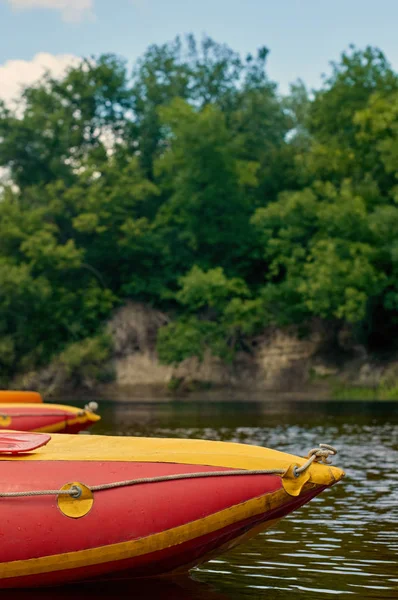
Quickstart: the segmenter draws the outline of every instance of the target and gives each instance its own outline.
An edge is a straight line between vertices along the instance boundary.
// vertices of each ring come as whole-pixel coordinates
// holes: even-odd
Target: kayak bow
[[[41,440],[29,440],[33,450],[10,455],[9,444],[20,444],[22,434],[9,433],[10,439],[3,450],[0,443],[0,518],[3,542],[0,546],[0,588],[33,587],[107,578],[111,576],[144,577],[183,572],[233,547],[276,523],[283,517],[306,503],[342,478],[344,472],[328,464],[328,457],[336,452],[326,445],[312,451],[306,459],[268,449],[240,444],[199,440],[53,435],[46,445],[33,449]]]
[[[53,432],[77,433],[88,428],[101,419],[95,412],[99,406],[95,403],[91,401],[84,409],[63,405],[39,403],[1,403],[0,405],[0,431],[12,429],[21,431],[42,432],[54,433]]]

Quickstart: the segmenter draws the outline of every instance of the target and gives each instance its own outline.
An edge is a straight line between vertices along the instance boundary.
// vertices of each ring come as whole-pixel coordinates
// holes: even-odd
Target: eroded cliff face
[[[142,304],[134,303],[129,303],[116,312],[106,329],[111,336],[114,350],[112,360],[115,376],[114,385],[124,387],[137,387],[147,386],[158,388],[166,386],[172,375],[172,368],[159,363],[155,349],[158,329],[167,324],[169,320],[166,315]]]
[[[386,381],[393,384],[398,378],[398,363],[393,361],[382,365],[368,359],[365,349],[354,345],[348,331],[337,332],[321,321],[313,321],[303,331],[296,327],[281,329],[269,328],[252,340],[248,351],[237,354],[232,364],[228,364],[208,353],[201,362],[196,358],[187,359],[177,366],[165,366],[159,362],[156,351],[157,330],[169,322],[169,316],[140,303],[128,303],[117,311],[106,327],[111,340],[112,354],[103,369],[113,373],[113,382],[99,381],[89,375],[82,378],[79,384],[79,392],[91,392],[104,397],[126,399],[139,396],[164,395],[174,392],[185,392],[210,388],[225,388],[250,392],[272,392],[311,397],[331,397],[333,387],[355,385],[374,388]],[[26,374],[16,382],[14,387],[39,389],[45,396],[69,396],[76,388],[75,382],[70,379],[67,370],[61,368],[56,358],[52,364],[38,372]]]
[[[190,358],[175,367],[159,364],[156,352],[156,339],[158,328],[168,323],[168,316],[139,304],[130,303],[118,311],[108,325],[108,331],[112,336],[114,347],[113,363],[116,379],[111,388],[132,389],[156,388],[160,390],[175,389],[191,389],[197,387],[228,387],[254,390],[297,391],[307,384],[311,376],[311,366],[317,355],[327,343],[331,333],[319,322],[314,322],[304,336],[300,336],[296,327],[283,330],[271,328],[253,340],[250,352],[238,353],[232,364],[228,364],[208,353],[201,362],[196,358]]]

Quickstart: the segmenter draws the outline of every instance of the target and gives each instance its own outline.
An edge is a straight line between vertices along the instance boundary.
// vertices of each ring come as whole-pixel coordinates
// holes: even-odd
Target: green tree
[[[269,268],[266,277],[269,283],[262,292],[268,297],[267,290],[271,285],[270,301],[274,300],[278,288],[286,294],[286,288],[295,292],[297,305],[302,307],[302,318],[306,313],[332,320],[337,319],[351,323],[358,323],[369,318],[368,309],[369,299],[381,294],[387,278],[377,270],[377,251],[374,245],[375,239],[370,224],[370,218],[365,201],[354,193],[349,183],[344,183],[340,188],[327,184],[318,184],[301,192],[284,193],[277,202],[257,211],[252,220],[262,239]],[[286,304],[286,315],[280,314],[282,321],[289,321],[290,314],[295,321],[298,315],[290,312],[291,302]]]
[[[363,51],[351,45],[349,50],[341,55],[340,62],[332,62],[332,75],[325,79],[323,88],[315,93],[315,97],[310,110],[309,126],[311,130],[320,140],[328,142],[332,138],[336,139],[343,145],[355,145],[357,129],[353,119],[354,114],[365,107],[373,93],[377,91],[388,93],[398,88],[398,78],[381,50],[369,46]]]
[[[174,364],[193,356],[203,361],[206,351],[228,362],[232,361],[237,351],[245,347],[246,338],[265,324],[265,313],[262,298],[252,300],[250,292],[244,281],[238,278],[228,278],[220,267],[204,271],[195,265],[186,275],[180,278],[180,289],[175,296],[182,309],[180,317],[160,330],[157,346],[160,360],[167,364]]]
[[[159,333],[158,353],[163,361],[173,363],[209,352],[231,362],[239,350],[250,351],[250,338],[268,325],[302,324],[315,316],[334,323],[337,329],[348,322],[372,349],[398,340],[398,204],[398,77],[380,50],[351,48],[334,64],[321,89],[310,94],[300,80],[292,85],[289,97],[280,98],[276,85],[267,77],[267,47],[243,58],[227,46],[206,37],[199,41],[190,36],[163,45],[150,47],[129,75],[124,61],[112,55],[82,61],[58,81],[46,74],[42,81],[26,89],[16,110],[0,105],[0,167],[6,167],[11,181],[0,189],[0,363],[2,382],[19,372],[45,364],[57,354],[71,363],[78,379],[78,360],[89,373],[110,349],[103,345],[102,324],[114,308],[130,298],[156,305],[176,318]]]
[[[161,112],[164,125],[170,129],[170,149],[157,161],[157,172],[163,181],[159,184],[170,189],[170,196],[162,206],[156,219],[157,225],[166,232],[175,272],[183,274],[194,262],[206,269],[218,264],[232,273],[238,273],[244,265],[244,259],[250,239],[249,229],[250,208],[244,190],[245,184],[255,182],[255,175],[251,164],[237,160],[234,150],[234,141],[231,137],[221,110],[210,105],[199,112],[180,100],[176,100]]]
[[[108,147],[119,143],[128,128],[128,113],[131,109],[131,94],[124,62],[111,55],[105,55],[95,60],[83,60],[80,65],[70,68],[64,79],[56,80],[47,74],[38,85],[26,88],[15,110],[8,109],[4,104],[0,104],[0,165],[10,168],[13,182],[22,188],[38,184],[46,184],[61,179],[68,185],[74,181],[76,172],[88,159],[99,165],[106,160]]]

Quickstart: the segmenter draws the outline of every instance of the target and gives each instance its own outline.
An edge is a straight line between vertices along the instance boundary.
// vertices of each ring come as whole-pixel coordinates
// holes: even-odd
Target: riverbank
[[[238,353],[230,364],[207,353],[201,362],[194,356],[177,365],[161,365],[156,352],[157,331],[168,321],[168,316],[145,305],[131,303],[118,310],[105,328],[108,341],[105,349],[101,342],[89,340],[69,348],[44,369],[19,376],[11,386],[21,389],[37,389],[47,398],[71,397],[92,395],[97,398],[113,398],[120,401],[153,397],[166,399],[188,397],[193,401],[204,396],[247,397],[287,400],[322,400],[345,399],[398,400],[398,356],[380,358],[369,355],[364,347],[356,345],[348,329],[337,332],[328,324],[319,320],[307,324],[306,328],[270,328],[250,340],[247,351]]]
[[[89,399],[127,403],[133,402],[140,404],[180,402],[200,403],[239,403],[243,402],[254,403],[268,402],[325,401],[331,400],[330,396],[324,391],[279,392],[266,391],[262,392],[239,388],[219,387],[208,389],[199,389],[181,392],[171,391],[151,386],[143,386],[135,387],[111,385],[97,388],[95,390],[75,389],[72,397],[70,392],[65,395],[60,394],[55,397],[58,402],[70,402],[73,397],[84,398],[85,402]]]
[[[162,388],[151,386],[128,386],[106,385],[90,390],[86,388],[78,388],[51,396],[52,400],[62,403],[73,403],[74,399],[94,400],[108,402],[146,404],[164,404],[176,402],[181,403],[208,403],[212,404],[221,403],[279,403],[312,402],[316,403],[339,402],[398,402],[398,393],[382,390],[368,388],[350,387],[335,389],[324,386],[311,386],[303,390],[286,392],[268,390],[262,391],[241,388],[219,387],[186,391],[172,391]]]

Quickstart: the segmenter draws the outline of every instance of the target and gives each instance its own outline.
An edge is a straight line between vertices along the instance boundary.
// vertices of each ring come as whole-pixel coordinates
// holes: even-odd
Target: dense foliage
[[[3,379],[47,363],[54,355],[91,355],[90,338],[96,339],[113,308],[129,299],[150,303],[174,314],[174,320],[159,333],[158,348],[161,360],[173,364],[193,354],[201,358],[207,349],[229,361],[237,348],[247,348],[247,338],[270,324],[303,323],[315,315],[339,325],[350,324],[358,337],[373,348],[393,347],[398,334],[398,77],[379,50],[350,48],[341,58],[320,90],[309,95],[301,81],[292,86],[289,97],[281,98],[266,73],[267,48],[243,60],[233,51],[206,38],[199,44],[191,37],[161,46],[151,46],[130,74],[125,63],[111,54],[83,62],[58,81],[47,75],[39,84],[26,89],[15,107],[0,105],[0,165],[3,169],[3,185],[0,194],[0,369]]]

